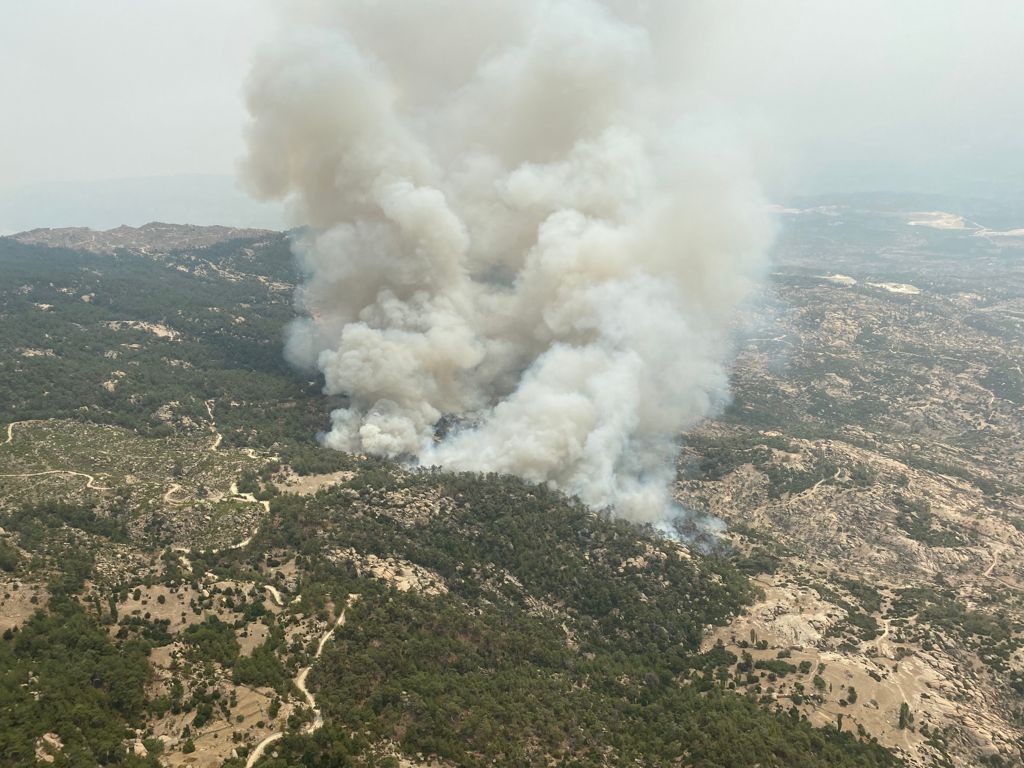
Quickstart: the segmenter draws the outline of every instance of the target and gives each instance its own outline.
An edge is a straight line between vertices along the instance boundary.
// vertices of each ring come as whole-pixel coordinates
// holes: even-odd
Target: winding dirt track
[[[990,577],[994,569],[998,563],[998,559],[1000,551],[998,548],[994,548],[992,554],[992,561],[984,572],[982,576]]]
[[[222,434],[218,431],[212,408],[214,401],[212,399],[204,401],[210,421],[210,429],[214,436],[213,442],[209,448],[209,452],[215,452],[218,450],[223,438]]]
[[[94,476],[86,473],[70,470],[55,469],[37,472],[25,473],[0,474],[0,477],[7,478],[21,478],[36,477],[57,474],[63,474],[87,478],[86,488],[93,490],[104,491],[113,490],[108,487],[97,485]],[[31,423],[31,421],[18,421],[7,424],[7,436],[4,445],[10,444],[13,439],[13,430],[15,426]]]
[[[7,426],[7,434],[6,439],[3,444],[5,445],[11,443],[13,439],[13,430],[15,426],[36,423],[40,420],[23,420],[9,423]]]
[[[185,503],[182,501],[178,501],[173,498],[173,495],[178,491],[183,489],[178,483],[172,483],[162,497],[163,502],[178,505]]]
[[[268,584],[264,586],[265,591],[270,593],[275,603],[278,607],[283,607],[285,603],[282,594],[273,586]]]
[[[302,733],[308,735],[313,733],[322,727],[324,722],[321,710],[316,705],[315,698],[306,686],[306,681],[313,664],[301,668],[294,680],[296,686],[304,696],[308,705],[313,711],[314,719],[302,728]],[[342,610],[337,620],[320,638],[314,658],[314,663],[321,655],[324,647],[328,640],[333,636],[336,629],[345,624],[346,610],[360,596],[350,593],[346,604],[346,608]],[[268,746],[285,736],[285,731],[278,731],[266,737],[256,745],[246,762],[246,768],[253,768],[263,755]]]
[[[86,487],[93,490],[107,491],[112,489],[108,487],[95,485],[95,476],[88,474],[70,470],[48,470],[39,472],[15,474],[0,474],[0,477],[21,478],[42,476],[56,474],[64,474],[87,478],[87,482]]]
[[[784,504],[787,506],[797,501],[813,495],[823,483],[829,480],[833,482],[839,479],[843,468],[838,468],[832,478],[823,478],[819,480],[809,489],[790,497]]]

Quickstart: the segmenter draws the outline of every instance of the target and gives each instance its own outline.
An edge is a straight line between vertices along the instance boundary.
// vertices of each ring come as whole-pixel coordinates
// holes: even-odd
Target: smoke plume
[[[728,324],[759,274],[770,230],[762,202],[741,161],[720,145],[694,109],[681,50],[700,30],[686,30],[676,0],[643,3],[590,0],[352,0],[289,4],[279,41],[254,64],[248,91],[251,123],[245,176],[261,196],[288,198],[298,222],[308,227],[295,246],[303,277],[294,299],[301,316],[288,330],[286,353],[292,364],[323,373],[326,393],[348,395],[349,407],[334,411],[323,443],[334,449],[412,459],[453,469],[503,472],[554,485],[592,506],[653,523],[669,516],[677,436],[727,402]]]

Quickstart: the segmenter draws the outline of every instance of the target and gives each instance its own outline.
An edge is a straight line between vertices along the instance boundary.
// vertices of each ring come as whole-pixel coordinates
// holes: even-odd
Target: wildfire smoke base
[[[349,407],[334,411],[323,443],[335,449],[389,456],[415,455],[421,463],[459,470],[498,471],[552,484],[592,506],[651,523],[672,516],[671,488],[677,435],[727,402],[728,324],[761,273],[771,228],[762,199],[737,156],[715,145],[688,108],[687,75],[673,69],[687,37],[673,0],[640,4],[593,0],[420,0],[416,3],[352,0],[287,4],[280,39],[254,65],[247,91],[252,118],[245,175],[258,195],[289,199],[297,221],[310,227],[294,248],[303,274],[294,302],[302,316],[288,328],[286,354],[294,365],[322,372],[327,393],[349,395]],[[438,443],[434,426],[447,415],[455,424]]]

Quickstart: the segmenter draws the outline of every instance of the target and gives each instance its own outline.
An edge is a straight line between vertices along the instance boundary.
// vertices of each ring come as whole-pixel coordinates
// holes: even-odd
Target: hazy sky
[[[680,52],[680,64],[698,71],[700,111],[716,114],[751,151],[758,174],[774,197],[803,192],[879,189],[945,192],[983,188],[1022,190],[1024,179],[1024,2],[1013,0],[703,0],[693,3],[692,24],[700,26],[702,44]],[[247,205],[230,178],[244,149],[244,79],[254,47],[269,37],[275,20],[266,0],[0,0],[0,231],[31,225],[136,223],[147,217],[233,218],[242,223],[277,221],[275,210]],[[172,183],[150,178],[179,175]]]
[[[246,115],[242,90],[254,45],[268,37],[271,17],[263,0],[0,0],[0,102],[5,106],[0,124],[0,231],[40,225],[141,223],[150,218],[188,218],[208,224],[218,215],[251,224],[255,218],[274,224],[275,215],[249,205],[231,181],[243,146],[242,133]],[[184,176],[167,182],[149,177]]]
[[[736,109],[748,110],[762,157],[777,148],[782,162],[765,168],[764,177],[777,192],[878,190],[955,192],[994,182],[1024,191],[1024,3],[1017,0],[803,0],[717,2],[707,0],[701,4],[709,31],[706,47],[695,54],[707,69],[709,85]]]
[[[175,173],[231,173],[241,148],[240,135],[245,113],[241,90],[254,43],[268,35],[268,16],[259,0],[0,0],[0,98],[7,107],[0,129],[0,175],[10,183],[76,180]]]

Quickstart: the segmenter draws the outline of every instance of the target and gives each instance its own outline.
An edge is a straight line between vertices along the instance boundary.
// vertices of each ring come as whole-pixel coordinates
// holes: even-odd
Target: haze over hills
[[[106,230],[98,230],[86,227],[48,228],[35,229],[15,234],[11,237],[21,243],[43,245],[48,247],[112,254],[120,250],[130,251],[142,254],[161,254],[188,249],[200,249],[226,241],[264,238],[278,235],[271,230],[243,229],[235,227],[169,224],[162,222],[149,222],[138,227],[124,225]]]

